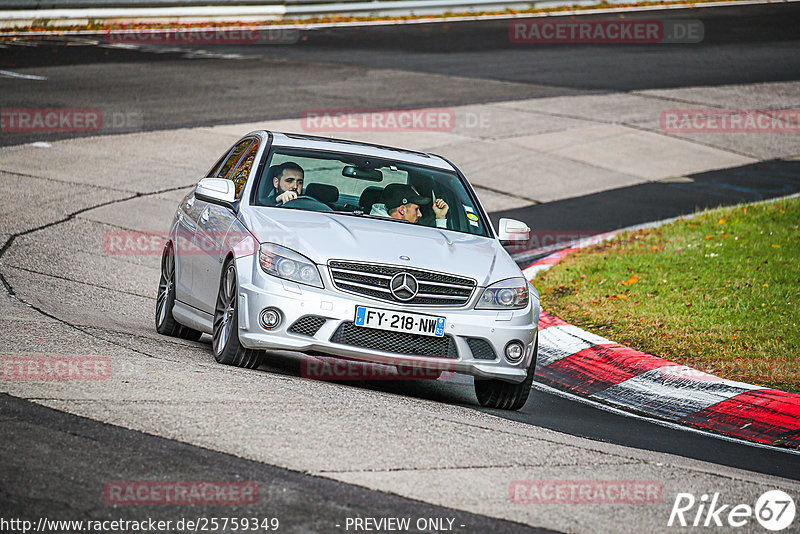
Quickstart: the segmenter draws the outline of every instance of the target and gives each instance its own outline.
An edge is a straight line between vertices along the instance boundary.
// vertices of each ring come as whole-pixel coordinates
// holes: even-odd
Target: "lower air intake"
[[[382,330],[355,326],[352,322],[346,322],[341,324],[329,341],[334,343],[404,355],[457,359],[458,353],[453,340],[451,336],[437,337],[406,333],[386,331]]]
[[[317,316],[305,316],[294,322],[288,330],[290,333],[312,337],[316,334],[326,321],[325,318]]]
[[[478,338],[468,338],[467,343],[472,353],[474,359],[485,360],[495,360],[497,356],[490,343],[484,339]]]

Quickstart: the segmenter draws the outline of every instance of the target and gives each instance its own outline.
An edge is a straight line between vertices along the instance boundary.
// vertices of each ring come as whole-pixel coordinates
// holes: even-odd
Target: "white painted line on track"
[[[0,70],[0,77],[7,78],[19,79],[36,80],[46,80],[49,78],[42,76],[22,74],[4,70]]]

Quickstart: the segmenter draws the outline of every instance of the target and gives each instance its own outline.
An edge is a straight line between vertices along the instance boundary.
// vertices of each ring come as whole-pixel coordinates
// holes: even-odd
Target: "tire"
[[[161,267],[161,273],[156,302],[155,322],[156,330],[159,334],[195,341],[202,337],[202,332],[193,329],[180,324],[175,319],[172,313],[175,301],[175,259],[171,244],[167,244],[162,254]]]
[[[212,339],[212,348],[216,361],[223,364],[253,369],[260,367],[264,357],[264,351],[244,348],[240,343],[238,336],[238,286],[235,266],[232,260],[228,260],[224,265],[215,308]]]
[[[538,349],[538,334],[534,347],[532,360],[525,380],[518,384],[508,382],[496,379],[482,380],[475,378],[474,383],[475,393],[482,407],[512,410],[518,410],[524,406],[531,390],[535,372]]]

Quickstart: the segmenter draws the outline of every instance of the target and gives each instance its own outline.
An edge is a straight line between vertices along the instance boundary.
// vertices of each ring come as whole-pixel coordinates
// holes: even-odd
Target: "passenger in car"
[[[373,204],[370,214],[405,220],[416,224],[421,216],[420,207],[430,204],[432,199],[420,195],[409,185],[396,183],[387,185],[381,198],[382,203]],[[447,228],[447,214],[450,208],[443,199],[436,199],[432,206],[433,211],[435,215],[436,227]]]
[[[262,200],[263,206],[276,206],[291,201],[302,195],[304,179],[304,171],[301,166],[294,162],[289,161],[278,165],[271,166],[268,171],[267,183],[272,182],[272,190],[267,197]]]

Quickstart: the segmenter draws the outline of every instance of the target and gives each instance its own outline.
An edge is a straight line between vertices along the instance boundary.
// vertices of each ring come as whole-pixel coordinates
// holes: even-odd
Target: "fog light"
[[[259,322],[262,327],[267,330],[271,330],[275,328],[280,324],[281,320],[281,314],[277,309],[273,308],[266,308],[260,312],[259,317]]]
[[[507,344],[505,348],[505,356],[508,361],[512,363],[516,363],[520,361],[524,354],[524,348],[521,342],[517,341],[512,341]]]

